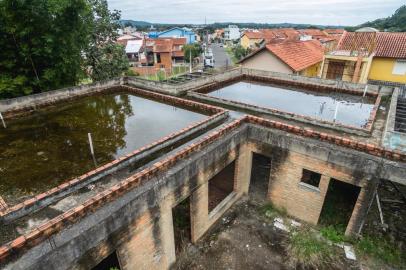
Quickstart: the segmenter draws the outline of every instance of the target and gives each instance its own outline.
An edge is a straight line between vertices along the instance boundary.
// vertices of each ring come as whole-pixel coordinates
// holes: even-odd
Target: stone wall
[[[401,90],[400,88],[395,88],[392,97],[388,115],[384,133],[383,138],[382,144],[389,149],[404,151],[406,151],[406,134],[399,132],[395,131],[395,121],[397,108],[398,98],[400,94]]]
[[[107,89],[117,86],[124,85],[126,82],[125,78],[117,78],[111,80],[94,83],[92,84],[66,88],[52,91],[45,92],[37,94],[10,99],[0,100],[0,110],[5,118],[12,117],[16,114],[22,113],[26,113],[30,111],[35,110],[40,107],[47,106],[59,102],[67,100],[74,99],[89,95],[93,95],[97,93],[103,92]]]
[[[128,77],[126,80],[128,85],[154,91],[177,96],[185,94],[186,92],[196,88],[202,87],[204,85],[214,84],[220,82],[231,80],[241,76],[241,69],[237,68],[230,70],[223,72],[225,73],[216,74],[209,76],[205,76],[197,79],[182,83],[174,84],[161,82],[151,81],[135,77]]]
[[[359,94],[363,94],[366,84],[362,84],[333,80],[322,79],[314,77],[308,77],[300,76],[292,74],[288,74],[273,72],[259,70],[247,69],[242,69],[242,74],[250,76],[257,76],[259,77],[270,78],[300,82],[308,84],[313,84],[323,86],[332,87],[338,89],[344,89],[358,92]],[[367,90],[368,93],[373,94],[378,94],[380,87],[376,85],[369,84]]]

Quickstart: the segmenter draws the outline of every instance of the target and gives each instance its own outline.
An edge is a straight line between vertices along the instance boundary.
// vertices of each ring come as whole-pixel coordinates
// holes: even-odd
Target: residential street
[[[227,53],[224,47],[220,47],[220,45],[215,43],[214,42],[211,46],[211,48],[212,48],[215,61],[215,68],[224,68],[224,67],[232,65],[232,63],[231,59]]]

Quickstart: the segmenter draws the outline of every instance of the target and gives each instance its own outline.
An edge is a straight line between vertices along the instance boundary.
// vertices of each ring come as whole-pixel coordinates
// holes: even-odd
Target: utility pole
[[[190,48],[189,57],[190,64],[189,67],[189,73],[192,73],[192,51]]]

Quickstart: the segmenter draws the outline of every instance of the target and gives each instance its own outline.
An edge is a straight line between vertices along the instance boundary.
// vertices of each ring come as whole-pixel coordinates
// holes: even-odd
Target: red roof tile
[[[399,33],[379,32],[377,35],[377,41],[375,55],[378,57],[403,58],[404,60],[406,57],[406,32]]]
[[[341,35],[343,34],[345,30],[343,29],[325,29],[324,32],[330,35]]]
[[[314,37],[326,37],[329,35],[324,32],[318,29],[303,29],[299,30],[300,33]]]
[[[187,41],[187,39],[185,38],[172,38],[173,44],[174,45],[186,45]]]
[[[406,32],[399,33],[379,32],[346,32],[342,37],[337,47],[337,51],[360,51],[362,50],[366,52],[370,55],[371,53],[375,53],[375,56],[379,57],[402,58],[406,58]]]
[[[319,41],[313,40],[307,41],[294,41],[282,43],[274,44],[269,44],[265,47],[295,71],[297,72],[320,62],[323,60],[324,50]]]
[[[247,31],[243,34],[245,35],[250,39],[264,39],[268,42],[270,42],[276,39],[287,40],[293,40],[298,39],[299,33],[299,32],[292,28],[278,28],[280,29],[274,28],[276,29],[263,29],[255,31]]]
[[[339,42],[337,46],[337,50],[340,51],[363,51],[368,54],[368,55],[374,51],[375,45],[376,36],[376,32],[347,32],[345,33],[344,33]]]
[[[264,33],[261,31],[246,31],[243,35],[247,36],[250,39],[263,39],[264,37]]]

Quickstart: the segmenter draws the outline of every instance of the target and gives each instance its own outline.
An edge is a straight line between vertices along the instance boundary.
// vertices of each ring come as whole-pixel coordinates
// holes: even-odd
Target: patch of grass
[[[386,239],[370,237],[369,236],[365,236],[356,243],[355,246],[357,253],[363,256],[369,256],[379,261],[381,261],[395,267],[399,267],[401,269],[406,269],[406,253],[402,252],[400,248],[397,248]]]
[[[274,219],[275,217],[280,216],[284,217],[287,216],[287,212],[286,209],[282,208],[279,208],[275,206],[271,203],[267,203],[259,208],[259,210],[260,214],[270,219]]]
[[[291,266],[295,268],[299,266],[306,268],[320,268],[325,267],[334,263],[338,257],[338,255],[334,247],[330,245],[324,240],[315,232],[309,229],[302,229],[292,233],[290,238],[288,240],[287,247],[286,249]]]
[[[320,232],[323,237],[329,240],[334,243],[349,242],[351,241],[351,239],[345,236],[345,226],[341,224],[337,225],[332,225],[325,227],[320,228]]]

